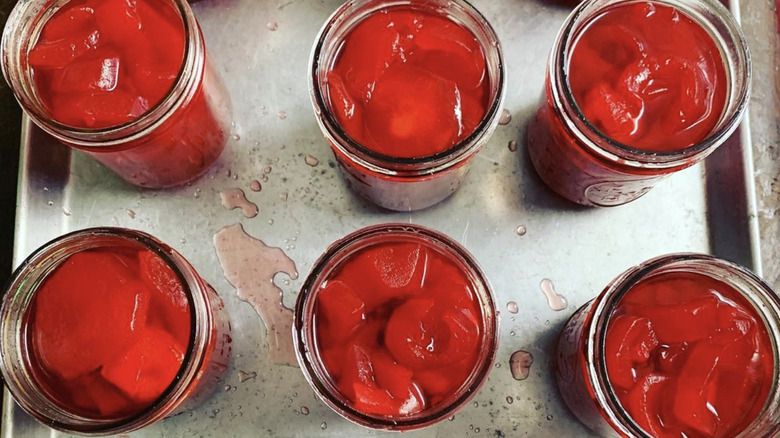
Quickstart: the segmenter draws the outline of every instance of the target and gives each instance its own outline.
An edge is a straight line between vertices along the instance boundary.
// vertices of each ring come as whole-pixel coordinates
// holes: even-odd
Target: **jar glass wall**
[[[623,273],[610,283],[599,296],[578,310],[566,324],[559,337],[556,358],[556,379],[564,401],[579,420],[602,437],[638,437],[667,436],[677,426],[688,433],[704,433],[710,436],[771,436],[777,433],[780,410],[777,371],[780,361],[778,354],[780,319],[780,299],[765,282],[744,268],[708,255],[681,253],[652,259]],[[738,354],[733,347],[742,348],[743,336],[756,336],[746,343],[747,350]],[[758,382],[742,386],[724,379],[725,375],[746,382]],[[649,297],[651,302],[638,305],[638,298]],[[645,415],[638,414],[637,406],[644,406]],[[697,395],[685,398],[689,388]],[[624,327],[630,327],[624,336],[620,336]],[[743,363],[730,368],[735,360]]]
[[[466,1],[412,1],[353,0],[345,3],[328,19],[317,37],[310,60],[309,85],[311,99],[318,122],[350,187],[361,196],[384,208],[401,211],[422,209],[438,203],[454,193],[467,173],[471,158],[485,145],[498,124],[505,90],[505,70],[502,50],[495,32],[485,18]],[[397,64],[387,62],[389,75],[383,69],[383,76],[371,78],[365,90],[342,94],[344,88],[349,89],[355,81],[349,78],[342,84],[334,73],[344,52],[345,43],[360,26],[386,14],[398,13],[402,15],[410,11],[419,16],[410,25],[412,29],[405,49],[378,47],[373,52],[389,51],[388,56],[398,57]],[[484,88],[481,98],[484,113],[474,121],[473,131],[463,130],[467,111],[466,90],[458,81],[471,79],[431,77],[424,68],[414,68],[405,72],[393,66],[408,63],[415,55],[422,66],[428,59],[434,65],[448,49],[448,44],[461,49],[473,43],[479,48],[461,55],[475,57],[483,70],[477,79]],[[438,98],[451,92],[456,96],[454,115],[460,128],[451,145],[445,148],[436,148],[427,136],[433,126],[441,129],[432,135],[440,134],[452,121],[442,115],[443,107]],[[437,20],[446,21],[442,26],[442,34],[452,33],[436,43],[438,48],[429,52],[420,48],[428,25],[433,27]],[[385,97],[381,81],[405,83],[417,81],[426,84],[427,91],[418,93],[403,85]],[[399,131],[405,140],[393,140],[413,150],[402,153],[393,152],[389,145]],[[361,110],[363,103],[382,110],[373,115]],[[371,53],[357,59],[370,59]],[[458,42],[457,37],[470,40]],[[368,133],[369,124],[375,129]],[[468,70],[463,63],[462,70]]]
[[[384,224],[364,228],[335,242],[315,264],[302,289],[296,304],[293,329],[297,356],[304,374],[317,395],[339,415],[360,425],[372,428],[404,431],[420,428],[440,421],[452,415],[475,395],[486,380],[496,354],[498,338],[498,317],[489,283],[474,259],[464,248],[440,233],[416,225]]]
[[[230,321],[221,299],[180,254],[148,234],[120,228],[93,228],[67,234],[48,243],[29,256],[16,271],[8,284],[0,312],[0,370],[11,394],[20,407],[43,424],[62,431],[87,435],[105,435],[130,432],[192,408],[209,396],[218,386],[229,364],[232,345]]]
[[[228,139],[232,118],[232,108],[229,95],[219,75],[207,57],[202,32],[186,0],[167,0],[166,4],[151,10],[170,12],[170,19],[181,23],[170,23],[165,37],[152,32],[161,32],[163,19],[150,12],[142,16],[137,4],[127,4],[127,17],[137,20],[149,19],[140,35],[124,37],[109,35],[106,26],[121,32],[128,27],[117,21],[125,17],[121,11],[109,13],[108,25],[98,22],[96,8],[78,7],[72,10],[66,0],[26,0],[18,3],[7,20],[2,39],[2,66],[5,77],[27,116],[39,127],[66,145],[84,151],[132,184],[152,188],[172,187],[193,180],[204,173],[219,157]],[[171,62],[171,53],[157,54],[160,49],[153,40],[148,47],[142,45],[143,38],[175,38],[183,44],[181,65],[171,64],[170,70],[153,71],[153,62]],[[131,93],[142,84],[155,88],[155,103],[138,94],[134,101]],[[73,47],[88,46],[59,53],[61,48],[50,42],[52,34],[66,42],[73,37]],[[110,39],[134,40],[132,48],[117,45]],[[88,17],[69,21],[85,27],[62,25],[72,16],[78,18],[85,10]],[[95,28],[86,41],[81,41],[81,33]],[[123,47],[127,50],[117,55],[117,47]],[[121,117],[112,122],[114,112]]]
[[[572,201],[589,206],[617,206],[639,198],[666,176],[700,162],[726,140],[736,128],[747,105],[751,79],[751,59],[745,39],[735,20],[720,2],[712,0],[663,0],[647,2],[635,2],[623,0],[592,0],[581,3],[570,15],[559,33],[548,62],[545,87],[538,109],[527,128],[527,143],[533,165],[544,182],[555,192]],[[662,39],[667,30],[658,30],[659,22],[650,20],[660,7],[671,12],[667,25],[673,26],[685,20],[691,34],[706,35],[702,39],[715,47],[710,53],[721,58],[725,73],[707,97],[712,99],[710,103],[699,103],[697,87],[707,85],[713,73],[704,68],[699,69],[686,67],[696,65],[696,59],[686,60],[678,55],[660,54],[656,60],[643,53],[652,42],[640,38]],[[647,16],[640,19],[623,17],[615,32],[617,49],[609,49],[608,42],[593,42],[595,49],[584,47],[579,50],[603,50],[618,59],[622,50],[634,50],[641,60],[624,68],[621,60],[598,61],[598,54],[586,53],[592,62],[572,68],[572,62],[586,37],[597,40],[593,25],[605,20],[605,14],[625,8],[648,8]],[[572,85],[573,77],[586,75],[593,66],[611,62],[620,64],[613,73],[605,67],[605,77],[628,75],[616,85],[594,84],[589,88],[592,94],[579,101]],[[714,125],[700,137],[691,137],[676,147],[671,146],[673,136],[696,127],[690,104],[701,105],[695,117],[707,118]],[[654,150],[640,144],[637,133],[645,130],[651,138],[666,129],[671,130],[666,139],[653,146],[662,148]],[[675,94],[678,101],[666,103],[661,110],[648,110],[661,93]],[[588,118],[601,98],[610,115],[598,115],[599,119]],[[712,96],[721,92],[725,94],[721,113],[712,108],[721,101]],[[690,86],[688,75],[698,75],[705,78]],[[634,41],[641,41],[635,49],[622,47]],[[631,34],[646,25],[645,35]],[[662,70],[671,65],[678,69],[672,73]],[[689,124],[675,131],[677,122]],[[669,113],[681,120],[664,119]],[[658,43],[661,51],[666,43]],[[707,68],[720,69],[719,64]]]

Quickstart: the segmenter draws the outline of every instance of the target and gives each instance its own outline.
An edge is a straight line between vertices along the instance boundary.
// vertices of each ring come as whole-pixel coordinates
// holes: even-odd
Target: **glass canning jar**
[[[22,409],[46,426],[66,432],[92,436],[128,433],[194,407],[210,396],[218,386],[229,364],[232,346],[230,322],[222,300],[181,255],[155,238],[143,232],[119,228],[91,228],[67,234],[51,241],[34,252],[17,269],[8,283],[0,311],[0,369],[5,383],[14,399]],[[96,251],[113,257],[144,253],[150,255],[169,269],[187,302],[189,329],[188,343],[183,346],[181,364],[173,379],[158,396],[142,405],[130,405],[138,411],[107,414],[98,408],[86,411],[64,401],[57,394],[67,383],[65,378],[50,370],[51,357],[42,359],[36,315],[42,305],[36,298],[48,286],[47,280],[74,255]],[[101,387],[99,394],[109,394],[104,402],[111,406],[119,388],[108,391]],[[143,299],[136,297],[133,319],[143,306]],[[129,349],[119,364],[134,364]],[[127,272],[141,269],[137,263],[132,261],[126,264]],[[79,401],[85,397],[96,397],[82,386]],[[145,344],[140,351],[161,351],[153,345]],[[95,272],[89,281],[98,281],[102,273]],[[170,278],[163,274],[155,281],[170,282]],[[134,278],[123,278],[124,284],[133,284]],[[167,338],[155,335],[156,339],[173,339],[170,333]],[[80,315],[81,320],[87,320],[91,315]],[[118,291],[120,284],[108,286]],[[162,325],[170,324],[170,320],[162,319]],[[106,308],[110,315],[115,315],[112,309]],[[156,374],[146,378],[158,378]],[[113,330],[103,326],[104,331]]]
[[[428,426],[449,417],[476,395],[486,380],[495,358],[498,342],[498,314],[489,282],[472,256],[460,245],[440,233],[417,225],[401,224],[380,224],[361,229],[333,243],[314,265],[301,290],[294,311],[293,335],[298,361],[305,376],[320,399],[342,417],[368,428],[406,431]],[[363,387],[366,395],[354,397],[352,385]],[[456,360],[450,354],[464,354],[457,366],[442,365]],[[401,399],[390,400],[387,394],[399,395],[399,385],[402,389]],[[427,368],[434,362],[439,366],[432,374]],[[394,403],[393,414],[381,412]],[[354,365],[358,368],[355,377],[348,373]],[[332,368],[332,364],[343,364],[341,372]],[[412,323],[404,326],[405,315],[411,318]],[[381,393],[372,395],[371,387]],[[414,344],[426,350],[414,350]],[[351,320],[359,326],[351,328]],[[360,398],[369,403],[361,405]],[[418,351],[410,356],[407,351]]]
[[[737,127],[748,103],[751,84],[751,59],[745,38],[732,15],[717,0],[653,0],[647,3],[673,7],[689,16],[711,36],[719,50],[726,72],[726,99],[721,115],[708,135],[694,144],[684,148],[670,151],[653,151],[640,149],[614,140],[597,129],[575,100],[570,81],[570,65],[577,39],[597,17],[614,7],[638,2],[627,0],[590,0],[582,3],[571,13],[559,32],[547,64],[545,87],[538,109],[527,126],[527,144],[532,162],[541,179],[556,193],[576,203],[592,206],[618,206],[634,200],[645,194],[658,182],[671,174],[700,162],[726,140]]]
[[[2,39],[2,71],[27,116],[39,127],[67,146],[83,151],[112,170],[131,184],[152,188],[162,188],[181,185],[202,175],[219,157],[228,139],[232,118],[232,107],[229,94],[218,73],[208,58],[201,30],[187,0],[165,0],[181,19],[184,36],[183,61],[171,88],[159,102],[134,119],[119,125],[97,128],[69,125],[58,122],[44,103],[35,82],[29,56],[47,23],[57,11],[67,5],[67,0],[21,0],[15,7],[7,20]]]
[[[337,9],[324,25],[316,39],[310,59],[309,82],[310,95],[319,126],[331,146],[342,173],[351,189],[364,198],[389,210],[406,211],[422,209],[440,202],[455,192],[468,172],[470,161],[489,140],[499,121],[505,90],[505,68],[502,50],[497,36],[488,21],[472,6],[464,0],[408,0],[404,1],[374,0],[350,0]],[[409,8],[442,16],[472,33],[484,53],[488,86],[488,95],[485,115],[472,133],[445,150],[431,155],[402,158],[384,154],[371,149],[350,136],[336,118],[329,92],[328,74],[334,67],[347,34],[362,21],[389,8]]]
[[[620,384],[613,382],[608,371],[608,361],[617,359],[605,351],[612,322],[621,317],[617,310],[623,298],[628,296],[639,285],[647,285],[651,279],[656,288],[668,280],[670,275],[696,276],[734,290],[747,313],[755,316],[766,336],[769,347],[764,353],[772,363],[767,377],[768,385],[761,384],[767,395],[764,403],[756,396],[749,399],[755,406],[737,406],[738,410],[758,412],[739,420],[742,430],[720,431],[718,436],[736,436],[740,438],[776,435],[780,429],[780,394],[777,369],[780,364],[780,299],[766,283],[750,271],[733,263],[707,255],[690,253],[678,253],[651,259],[622,273],[609,284],[600,295],[577,310],[565,325],[559,337],[555,361],[556,380],[564,401],[579,420],[600,436],[611,437],[651,438],[655,435],[647,431],[629,413],[629,405],[623,405],[618,394]],[[663,404],[675,410],[681,407],[675,404],[675,390],[662,389],[659,395]],[[677,353],[659,337],[657,348],[667,349],[660,357],[674,362]],[[650,369],[650,374],[676,372],[689,364],[685,361],[664,370]],[[670,328],[679,337],[685,337],[691,328],[675,325]],[[679,356],[691,358],[696,348],[683,342],[682,348],[688,356]],[[640,341],[630,341],[637,343],[629,351],[633,354],[644,351]],[[717,407],[708,404],[706,410],[718,417]],[[643,400],[650,400],[649,387],[643,387]],[[718,327],[710,336],[720,336],[723,332]],[[739,319],[730,317],[720,322],[733,323]],[[621,342],[635,338],[630,333]],[[696,387],[696,392],[710,393],[703,389]],[[656,384],[664,380],[662,376],[655,379]],[[706,372],[702,374],[709,382],[710,376]],[[677,293],[684,293],[683,289],[673,289]],[[718,303],[722,302],[724,296],[718,296]],[[756,357],[756,349],[748,357]],[[686,304],[677,304],[678,311]],[[737,356],[728,355],[728,361]],[[700,325],[707,328],[708,322]]]

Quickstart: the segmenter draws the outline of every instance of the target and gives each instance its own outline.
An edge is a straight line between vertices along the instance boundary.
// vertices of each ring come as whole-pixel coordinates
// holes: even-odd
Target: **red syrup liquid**
[[[173,381],[180,369],[189,344],[192,319],[189,301],[178,278],[159,256],[148,250],[109,247],[82,251],[71,255],[48,276],[34,296],[34,301],[28,314],[28,329],[35,378],[54,400],[69,411],[90,418],[120,418],[136,414],[154,403]]]
[[[649,278],[632,287],[621,299],[611,315],[606,334],[605,349],[606,367],[610,382],[624,409],[646,431],[657,438],[700,437],[734,437],[755,419],[764,406],[773,383],[774,356],[766,325],[747,300],[731,286],[705,275],[689,273],[667,273]]]
[[[393,242],[378,244],[364,249],[353,255],[330,277],[317,293],[313,320],[317,354],[334,385],[357,411],[373,416],[402,418],[436,408],[458,391],[477,366],[481,347],[486,336],[479,303],[464,272],[449,259],[432,248],[422,244]]]

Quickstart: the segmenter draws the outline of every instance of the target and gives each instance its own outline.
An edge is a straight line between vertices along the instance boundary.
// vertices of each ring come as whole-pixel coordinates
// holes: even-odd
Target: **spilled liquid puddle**
[[[259,209],[257,205],[247,199],[243,190],[239,188],[233,188],[221,192],[220,195],[222,205],[229,210],[240,208],[245,217],[250,218],[257,216]]]
[[[533,355],[525,350],[520,350],[513,353],[510,358],[510,368],[513,378],[521,381],[527,379],[530,374],[531,365],[533,364]]]
[[[254,238],[246,233],[239,223],[224,228],[215,234],[213,241],[221,265],[226,278],[237,291],[238,297],[252,306],[263,321],[266,329],[270,358],[273,363],[293,366],[297,364],[292,338],[293,311],[284,306],[282,300],[282,290],[274,284],[273,279],[277,273],[285,273],[292,279],[299,278],[295,264],[280,248],[270,247],[260,240]]]
[[[551,280],[546,278],[541,281],[540,286],[541,290],[545,295],[547,299],[548,304],[551,309],[555,311],[562,311],[568,307],[568,303],[566,299],[561,295],[556,292],[553,284]]]

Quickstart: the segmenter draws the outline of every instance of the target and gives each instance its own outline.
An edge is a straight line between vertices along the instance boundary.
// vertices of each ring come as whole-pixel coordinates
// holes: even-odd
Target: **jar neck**
[[[669,152],[663,152],[637,149],[614,140],[598,130],[587,118],[575,100],[569,81],[569,67],[575,44],[580,34],[599,14],[612,7],[629,1],[623,0],[590,0],[582,3],[570,14],[558,35],[548,63],[547,94],[556,114],[569,134],[578,141],[582,148],[600,160],[638,170],[668,169],[688,166],[702,160],[735,131],[747,107],[751,86],[752,67],[750,54],[745,37],[734,18],[720,2],[715,0],[650,0],[651,2],[669,6],[682,11],[708,32],[719,49],[728,80],[726,99],[721,117],[709,135],[699,142],[683,149]]]
[[[740,432],[737,438],[745,438],[757,436],[771,436],[780,429],[780,383],[778,379],[780,375],[780,299],[764,281],[751,272],[735,264],[705,254],[681,253],[668,255],[652,259],[623,273],[609,284],[594,301],[583,332],[584,337],[587,380],[598,405],[602,407],[604,417],[616,431],[628,437],[653,438],[636,423],[622,406],[608,378],[605,349],[607,328],[613,311],[623,296],[636,284],[652,276],[676,272],[695,272],[724,283],[740,293],[751,305],[754,312],[764,324],[772,344],[774,368],[771,390],[760,414],[746,429]]]
[[[162,100],[136,119],[121,125],[95,129],[81,128],[62,124],[53,119],[38,95],[28,57],[46,23],[69,0],[22,0],[12,10],[2,35],[2,70],[17,99],[29,117],[40,127],[55,138],[81,148],[97,151],[110,146],[116,148],[144,136],[164,123],[177,109],[187,105],[195,95],[202,80],[205,66],[205,47],[201,31],[187,0],[167,0],[181,18],[184,35],[184,50],[181,68],[171,88]]]
[[[378,174],[399,177],[412,177],[439,172],[454,167],[468,160],[485,144],[497,126],[504,100],[506,79],[503,52],[496,33],[485,17],[465,0],[352,0],[345,3],[331,15],[317,36],[310,58],[309,87],[312,102],[320,126],[324,134],[334,148],[360,166]],[[398,158],[378,153],[362,145],[347,134],[333,115],[328,89],[327,74],[334,66],[346,34],[365,18],[379,10],[397,6],[406,6],[423,11],[430,11],[448,17],[471,32],[479,43],[485,56],[487,77],[490,85],[490,98],[486,113],[474,132],[448,149],[433,155],[415,158]]]
[[[92,228],[65,235],[43,246],[25,260],[12,276],[7,287],[0,314],[0,334],[2,338],[0,354],[0,370],[13,397],[27,413],[48,426],[65,432],[89,435],[106,435],[131,432],[168,416],[181,405],[202,369],[213,326],[213,316],[207,301],[207,286],[183,257],[153,237],[141,232],[117,228]],[[66,410],[46,393],[36,377],[29,328],[29,312],[35,296],[45,279],[74,253],[96,248],[125,248],[146,249],[159,256],[178,278],[190,307],[191,326],[189,343],[180,368],[174,380],[152,405],[126,418],[114,419],[88,418]]]

